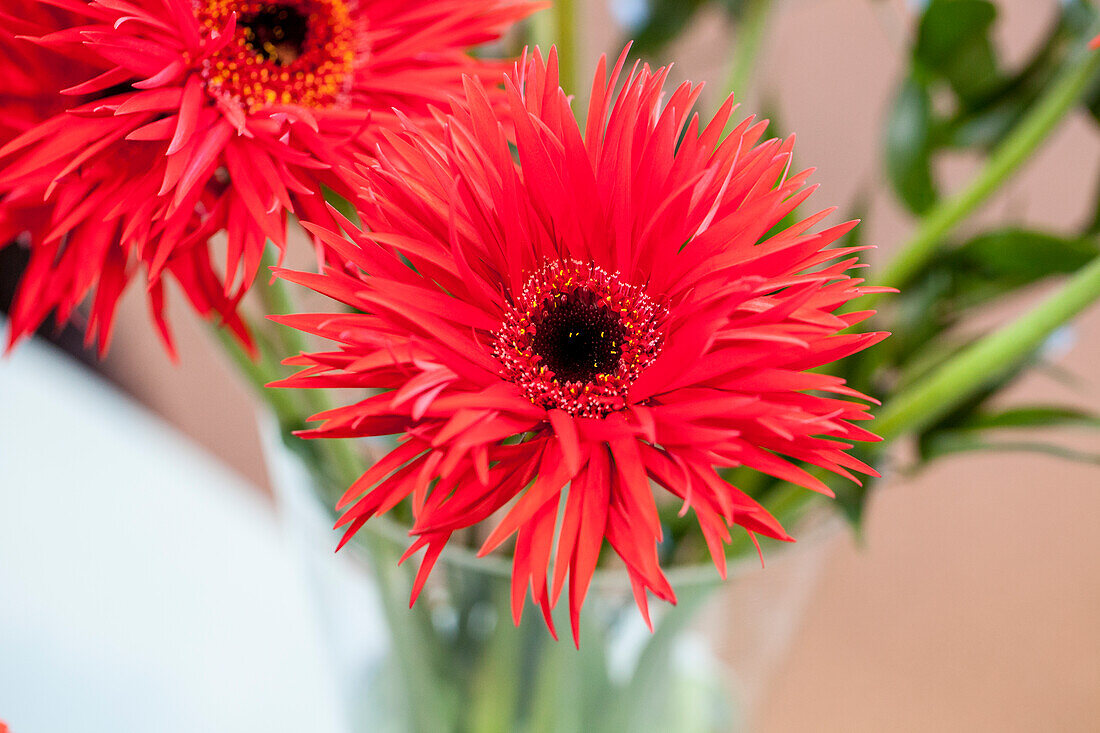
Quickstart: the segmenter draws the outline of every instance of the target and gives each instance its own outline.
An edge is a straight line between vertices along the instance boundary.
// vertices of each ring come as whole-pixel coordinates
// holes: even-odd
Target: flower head
[[[357,155],[369,153],[380,139],[379,130],[404,118],[429,122],[431,108],[461,90],[462,74],[488,73],[500,65],[470,57],[468,47],[494,38],[535,7],[525,0],[493,0],[481,3],[436,0],[15,0],[0,16],[18,21],[19,35],[0,35],[0,73],[39,93],[29,104],[0,110],[0,129],[23,133],[0,141],[0,232],[28,232],[33,258],[12,316],[12,340],[32,331],[54,307],[64,319],[92,290],[96,294],[87,336],[106,350],[115,304],[124,286],[140,271],[146,278],[153,314],[167,340],[163,309],[163,278],[175,279],[200,313],[226,320],[246,337],[234,311],[256,275],[268,239],[284,249],[289,213],[325,222],[324,187],[349,196],[357,185],[349,169]],[[50,56],[41,79],[27,79],[18,59],[31,53]],[[227,238],[213,252],[207,240],[223,230]],[[45,112],[28,125],[27,108]],[[84,72],[73,81],[65,62]]]
[[[553,51],[547,65],[536,53],[506,78],[507,105],[495,109],[479,85],[468,83],[465,98],[454,103],[440,139],[409,126],[365,174],[371,183],[360,204],[364,231],[342,222],[352,241],[316,225],[311,228],[358,268],[330,268],[320,275],[286,272],[282,275],[352,306],[353,314],[298,315],[281,321],[334,341],[338,349],[291,359],[306,369],[281,386],[371,388],[375,395],[318,416],[309,438],[402,435],[401,443],[353,484],[340,504],[346,541],[369,520],[409,498],[414,515],[412,552],[426,548],[413,597],[453,532],[494,521],[481,552],[489,553],[514,536],[513,602],[517,621],[529,589],[548,619],[567,579],[575,639],[578,615],[605,541],[625,566],[647,619],[647,592],[671,602],[676,598],[658,562],[659,503],[673,498],[695,514],[717,567],[725,573],[724,544],[735,524],[754,534],[790,539],[763,507],[719,476],[716,469],[744,465],[828,494],[825,484],[787,459],[792,458],[847,476],[874,471],[846,453],[851,441],[877,439],[854,423],[871,417],[841,379],[811,370],[877,343],[885,334],[849,332],[870,313],[844,309],[868,288],[847,272],[857,265],[853,248],[831,247],[855,222],[812,232],[828,211],[783,228],[776,226],[809,196],[808,171],[789,175],[792,140],[761,140],[767,123],[745,120],[723,139],[733,100],[704,129],[690,113],[700,88],[685,84],[664,100],[667,69],[635,68],[615,95],[626,54],[608,78],[601,60],[583,135],[560,87]],[[514,129],[518,163],[513,156],[505,129]]]

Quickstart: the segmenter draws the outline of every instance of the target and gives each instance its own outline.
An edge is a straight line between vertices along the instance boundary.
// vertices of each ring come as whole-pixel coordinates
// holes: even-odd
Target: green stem
[[[269,270],[277,261],[269,247],[262,261],[261,270],[256,287],[265,313],[271,315],[285,315],[297,313],[298,309],[287,289],[285,281],[279,278],[273,278]],[[275,336],[288,352],[284,356],[297,355],[306,350],[306,342],[303,334],[296,329],[285,327],[275,328]]]
[[[746,98],[750,89],[754,71],[766,28],[772,4],[771,0],[747,0],[742,17],[737,30],[736,42],[726,86],[726,90],[741,100]]]
[[[459,701],[457,692],[440,669],[445,660],[438,658],[444,647],[432,624],[427,603],[423,600],[410,610],[407,602],[411,588],[409,568],[398,566],[399,553],[389,539],[365,530],[358,537],[365,547],[372,574],[377,582],[393,654],[405,680],[406,700],[414,730],[420,733],[451,732]]]
[[[266,402],[275,413],[282,426],[297,424],[300,419],[299,410],[287,392],[267,389],[265,385],[279,376],[272,372],[270,363],[262,357],[256,361],[246,352],[238,341],[225,327],[215,327],[214,332],[226,353],[259,398]]]
[[[552,7],[533,16],[530,22],[530,42],[541,50],[545,57],[552,45],[557,47],[559,61],[559,84],[569,94],[576,94],[579,90],[575,86],[577,79],[578,38],[577,31],[576,0],[555,0]]]
[[[887,268],[875,278],[877,284],[902,289],[935,255],[942,240],[995,192],[1036,150],[1075,105],[1100,67],[1100,54],[1086,51],[1083,56],[1074,59],[988,159],[984,167],[966,188],[951,198],[942,201],[923,217],[916,231]],[[867,297],[864,302],[866,308],[881,296],[876,294]]]
[[[667,689],[670,668],[674,663],[673,656],[682,631],[694,620],[705,603],[722,584],[716,575],[713,582],[686,586],[678,590],[678,602],[675,608],[670,608],[658,622],[651,637],[646,641],[630,682],[622,691],[616,705],[608,705],[606,709],[610,719],[605,730],[648,730],[653,720],[666,720],[677,715],[666,708],[679,700]]]
[[[556,41],[559,59],[559,73],[560,85],[570,94],[577,94],[577,60],[579,55],[578,42],[576,8],[575,0],[554,0],[554,11],[556,23]]]
[[[918,430],[947,413],[970,395],[1002,375],[1039,346],[1054,331],[1100,298],[1100,256],[1072,277],[1059,291],[1013,322],[977,342],[947,362],[927,377],[888,402],[879,413],[874,428],[887,442],[904,433]]]
[[[318,449],[326,458],[325,469],[342,488],[350,486],[367,468],[352,440],[344,439],[327,439],[319,441]],[[266,314],[285,315],[299,312],[284,281],[278,278],[273,279],[263,270],[256,287]],[[296,329],[278,325],[273,331],[273,336],[283,352],[284,356],[297,355],[306,351],[308,346],[304,335]],[[327,391],[318,389],[296,390],[299,397],[303,400],[307,414],[301,416],[302,426],[311,416],[330,410],[334,405]],[[264,389],[261,397],[270,402],[269,394],[286,393],[285,389]],[[263,260],[264,270],[274,264],[275,260],[269,249]]]

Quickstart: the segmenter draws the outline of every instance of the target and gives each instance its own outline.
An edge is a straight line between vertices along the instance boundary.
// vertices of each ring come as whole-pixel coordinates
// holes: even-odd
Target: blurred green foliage
[[[900,201],[914,214],[925,213],[938,199],[933,163],[937,155],[947,151],[971,150],[985,153],[1000,143],[1066,63],[1074,43],[1080,44],[1095,16],[1095,9],[1085,0],[1074,0],[1061,4],[1058,16],[1026,63],[1015,72],[1005,72],[992,36],[997,18],[997,6],[988,0],[930,0],[922,14],[912,48],[908,73],[899,86],[887,121],[884,148],[889,180]],[[1100,85],[1093,99],[1100,110]]]
[[[908,51],[909,59],[885,115],[881,154],[883,170],[896,199],[914,218],[922,218],[944,201],[936,173],[939,158],[962,151],[983,160],[1006,138],[1087,41],[1098,12],[1090,1],[1066,0],[1023,63],[1009,69],[996,42],[998,5],[988,0],[931,0],[921,6]],[[940,253],[921,269],[900,294],[887,297],[873,325],[893,332],[889,339],[834,366],[833,371],[859,390],[878,397],[895,394],[930,374],[976,339],[970,324],[979,311],[1007,301],[1048,280],[1072,274],[1100,255],[1100,192],[1088,191],[1097,201],[1089,219],[1058,233],[1000,222],[995,228],[968,231],[941,243]],[[1032,370],[1045,369],[1048,344],[940,419],[910,437],[915,444],[912,466],[889,465],[896,452],[883,445],[857,446],[854,454],[884,472],[916,470],[944,456],[971,451],[1037,451],[1067,459],[1100,464],[1100,451],[1083,451],[1056,443],[1047,430],[1071,428],[1098,430],[1100,417],[1061,404],[1000,408],[1001,395]],[[743,10],[743,2],[650,0],[651,15],[638,30],[642,53],[659,54],[663,44],[676,37],[704,4],[721,5],[735,21]],[[789,523],[813,502],[780,481],[739,468],[727,477]],[[861,487],[843,480],[828,480],[845,512],[858,526],[875,479]],[[1100,76],[1082,100],[1086,110],[1100,124]],[[689,524],[669,515],[673,538],[687,538]],[[848,211],[852,218],[867,219],[868,205],[862,198]],[[836,246],[859,245],[860,227]]]
[[[942,199],[934,168],[941,155],[962,151],[984,157],[1003,140],[1086,41],[1097,12],[1090,2],[1072,0],[1060,4],[1058,14],[1026,61],[1017,70],[1007,70],[993,39],[999,8],[987,0],[931,0],[923,8],[911,48],[908,74],[900,81],[886,123],[883,144],[884,167],[896,197],[915,217],[926,213]],[[1047,279],[1072,274],[1100,254],[1095,234],[1097,223],[1090,220],[1074,231],[1056,233],[1002,224],[944,244],[943,253],[926,265],[878,319],[894,333],[884,344],[841,365],[841,373],[857,388],[878,396],[902,389],[938,367],[974,339],[962,328],[977,310],[1002,302]],[[1067,458],[1095,461],[1097,456],[1036,440],[1002,439],[1001,434],[1022,431],[1031,436],[1050,427],[1100,427],[1100,419],[1069,408],[1043,405],[1004,411],[994,407],[1001,393],[1045,360],[1042,347],[995,383],[916,435],[918,466],[950,453],[977,450],[1041,450]],[[846,511],[857,520],[863,513],[865,492],[844,498]],[[1096,93],[1086,97],[1086,104],[1100,109],[1100,82],[1097,78]]]

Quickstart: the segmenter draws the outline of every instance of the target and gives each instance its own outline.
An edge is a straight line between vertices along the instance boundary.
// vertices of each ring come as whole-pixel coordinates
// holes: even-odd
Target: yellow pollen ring
[[[221,32],[234,12],[237,16],[236,37],[205,64],[204,73],[210,93],[237,100],[246,111],[253,112],[278,103],[323,108],[344,104],[351,89],[357,55],[357,26],[345,0],[278,0],[274,2],[257,2],[253,0],[197,0],[196,16],[209,35]]]

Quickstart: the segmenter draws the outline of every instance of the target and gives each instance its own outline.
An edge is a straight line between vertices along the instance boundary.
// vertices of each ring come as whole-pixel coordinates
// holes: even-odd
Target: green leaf
[[[1100,428],[1100,416],[1073,408],[1058,406],[1022,406],[998,412],[983,412],[974,414],[958,427],[971,430],[981,430],[1001,428],[1023,428],[1069,426],[1083,426]]]
[[[1083,233],[1087,236],[1095,236],[1100,233],[1100,182],[1094,188],[1092,192],[1093,208],[1092,214],[1088,223],[1085,228]]]
[[[1032,283],[1049,276],[1074,272],[1087,264],[1100,253],[1100,248],[1092,238],[1069,238],[1038,231],[1010,228],[985,233],[970,240],[954,251],[951,256],[965,268],[974,270],[984,278],[1002,280],[1016,286]]]
[[[997,393],[999,390],[988,390],[978,404],[971,403],[968,410],[958,411],[919,437],[919,451],[921,462],[927,462],[951,453],[992,450],[1041,452],[1074,460],[1089,462],[1100,461],[1100,453],[1084,452],[1039,441],[991,440],[989,435],[1005,431],[1046,429],[1061,427],[1077,427],[1100,428],[1100,416],[1071,407],[1042,405],[1032,406],[1020,406],[999,411],[983,410],[980,405]]]
[[[985,34],[996,18],[996,7],[986,0],[931,0],[923,13],[919,27],[915,55],[918,60],[934,68],[939,67],[947,63],[977,35]]]
[[[1034,230],[1006,228],[983,233],[948,251],[932,263],[898,298],[899,313],[893,349],[899,355],[899,361],[915,354],[914,349],[922,349],[928,340],[954,325],[968,310],[1000,298],[1052,276],[1071,275],[1100,253],[1100,246],[1090,237],[1064,236]]]
[[[977,112],[969,109],[962,110],[960,115],[946,127],[945,136],[950,146],[958,149],[973,148],[990,149],[1000,142],[1023,116],[1036,95],[1032,94],[1025,97],[1021,95],[1006,95],[997,101],[997,105]]]
[[[1036,406],[1021,406],[1000,411],[992,411],[975,408],[965,415],[956,414],[954,419],[945,421],[919,438],[919,451],[922,462],[927,462],[951,453],[994,450],[1006,451],[1017,450],[1046,453],[1076,460],[1096,461],[1100,454],[1086,453],[1063,447],[1036,441],[1016,441],[990,440],[989,434],[1006,430],[1036,429],[1062,427],[1081,427],[1100,428],[1100,416],[1070,407],[1040,405]],[[942,429],[948,423],[950,428]]]
[[[935,203],[938,197],[931,170],[931,146],[932,106],[928,88],[913,77],[903,83],[893,104],[886,128],[885,141],[886,166],[889,179],[898,197],[914,214],[924,213]]]
[[[980,436],[967,431],[947,431],[931,437],[927,443],[922,446],[922,456],[928,461],[954,453],[983,451],[1040,453],[1071,461],[1096,464],[1100,465],[1100,453],[1089,452],[1052,444],[1034,441],[987,441]]]
[[[997,14],[996,7],[986,0],[931,0],[921,19],[914,51],[914,61],[925,73],[945,79],[964,102],[979,100],[1004,83],[997,69],[997,63],[989,33]]]
[[[708,0],[647,0],[648,14],[643,24],[629,30],[634,42],[634,51],[643,56],[652,56],[657,54],[669,43],[682,33],[697,11],[708,3]]]
[[[1071,0],[1062,4],[1060,13],[1027,63],[993,93],[980,100],[964,100],[944,131],[946,142],[957,148],[977,147],[988,150],[999,144],[1056,76],[1075,43],[1083,40],[1095,12],[1082,0]]]

